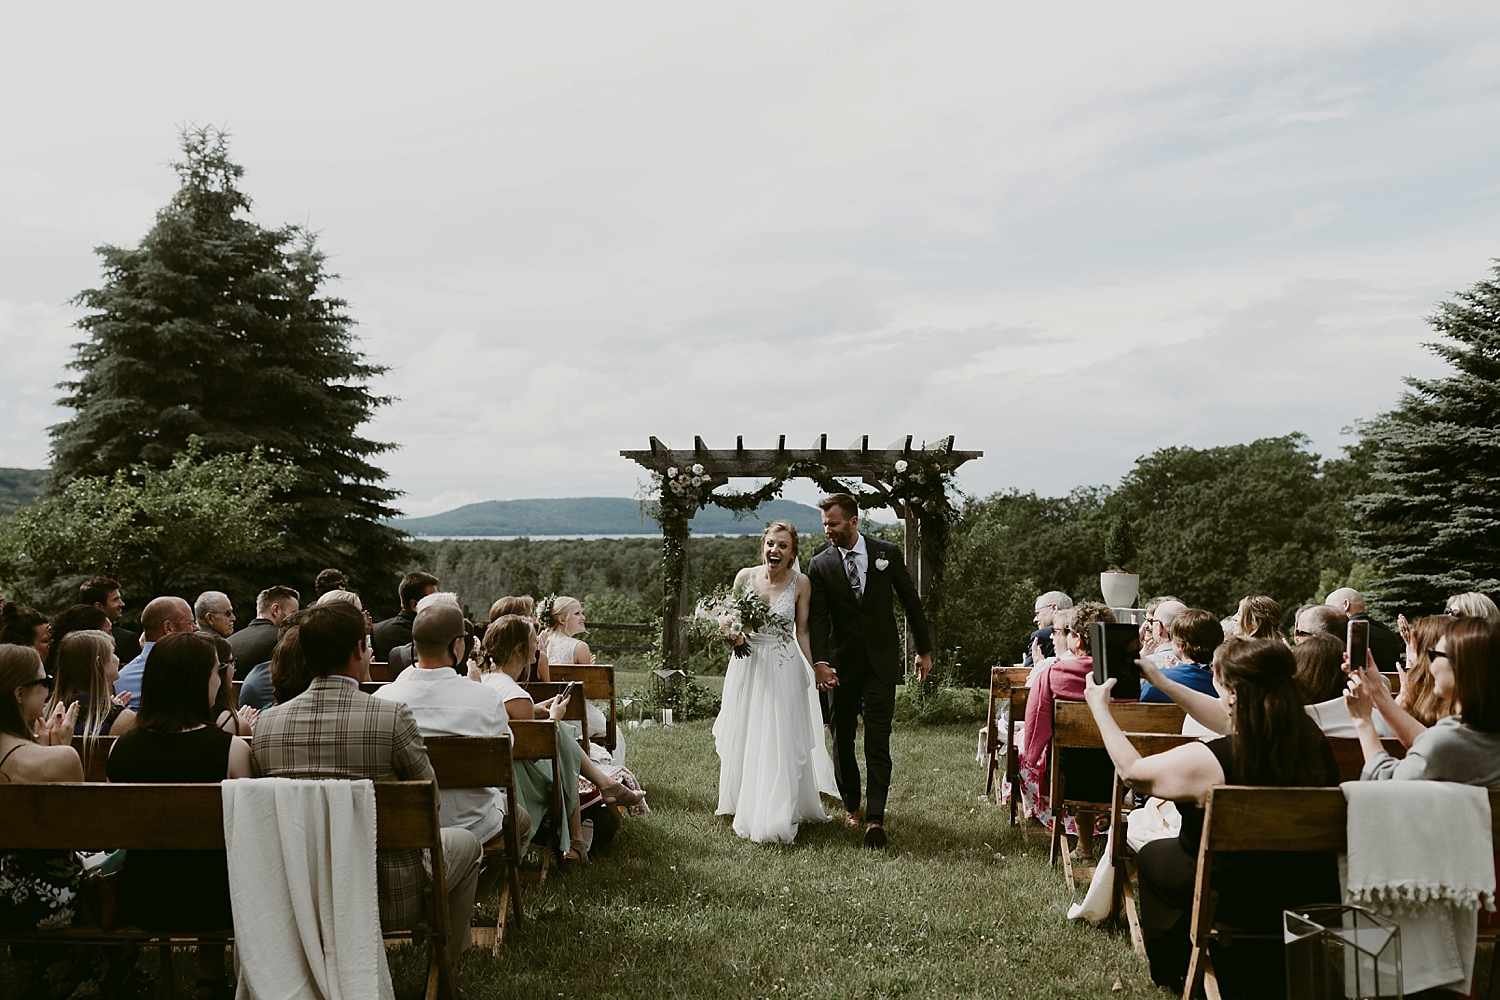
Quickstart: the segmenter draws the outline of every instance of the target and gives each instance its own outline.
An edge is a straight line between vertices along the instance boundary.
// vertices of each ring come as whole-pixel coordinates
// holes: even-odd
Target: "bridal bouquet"
[[[694,615],[688,622],[689,631],[704,638],[723,641],[729,644],[735,657],[750,656],[748,636],[756,632],[790,642],[795,638],[795,626],[791,619],[773,613],[769,601],[747,583],[735,588],[718,590],[698,602]]]

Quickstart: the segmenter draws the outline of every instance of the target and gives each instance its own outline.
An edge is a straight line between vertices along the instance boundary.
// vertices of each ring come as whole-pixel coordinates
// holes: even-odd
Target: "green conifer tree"
[[[1430,613],[1438,610],[1449,595],[1471,590],[1493,594],[1500,589],[1500,398],[1500,279],[1499,263],[1492,279],[1480,282],[1441,305],[1428,322],[1445,339],[1426,345],[1452,366],[1452,372],[1438,379],[1406,379],[1408,387],[1396,409],[1360,426],[1363,439],[1374,455],[1369,485],[1350,502],[1357,519],[1351,535],[1356,554],[1374,564],[1378,587],[1376,602],[1382,612]]]
[[[226,132],[212,128],[186,128],[182,134],[181,187],[136,248],[99,247],[106,279],[102,287],[81,292],[74,302],[90,310],[77,325],[88,334],[70,367],[82,373],[61,403],[77,411],[71,419],[51,428],[54,490],[78,476],[107,475],[139,463],[165,468],[196,434],[205,456],[262,449],[267,460],[296,469],[296,483],[278,494],[286,545],[259,566],[238,568],[249,585],[283,582],[311,586],[313,576],[325,566],[339,566],[377,603],[394,588],[393,575],[410,556],[402,535],[381,522],[395,493],[381,486],[386,474],[369,459],[395,446],[365,438],[357,432],[389,398],[372,394],[367,383],[386,369],[368,363],[355,342],[345,300],[323,294],[330,275],[312,233],[296,225],[267,230],[248,218],[251,199],[236,186],[244,169],[229,159]]]

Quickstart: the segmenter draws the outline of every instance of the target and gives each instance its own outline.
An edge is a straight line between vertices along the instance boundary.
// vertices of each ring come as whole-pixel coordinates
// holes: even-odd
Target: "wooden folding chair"
[[[553,682],[582,681],[584,699],[588,701],[607,701],[606,730],[602,736],[589,737],[613,754],[617,744],[617,702],[614,669],[613,664],[551,664],[549,672]]]
[[[365,694],[374,695],[391,682],[385,681],[369,681],[359,683],[360,690]]]
[[[125,850],[225,850],[222,797],[220,784],[0,783],[0,850],[95,850],[104,845]],[[431,873],[424,890],[425,918],[411,929],[384,933],[386,940],[409,941],[426,949],[429,963],[425,1000],[452,1000],[455,994],[447,925],[448,908],[436,784],[429,781],[413,782],[376,782],[376,849],[401,848],[427,850],[431,856]],[[172,997],[172,947],[193,942],[229,943],[234,938],[231,931],[161,933],[128,926],[107,930],[97,927],[73,927],[26,931],[0,931],[0,941],[39,944],[90,945],[157,945],[162,965],[160,980],[163,998]]]
[[[1124,911],[1133,946],[1139,955],[1146,954],[1134,894],[1136,883],[1135,851],[1130,847],[1127,837],[1127,815],[1131,811],[1126,804],[1127,790],[1117,771],[1114,777],[1110,814],[1111,840],[1111,864],[1114,871],[1113,893],[1108,918],[1114,918]],[[1197,742],[1199,737],[1165,733],[1125,733],[1134,748],[1143,756],[1150,756],[1186,744]]]
[[[575,724],[578,732],[578,741],[585,755],[589,754],[589,742],[587,734],[586,697],[579,697],[575,695],[566,707],[561,721]],[[536,681],[523,686],[533,700],[539,702],[561,694],[567,689],[567,683],[558,681],[546,682]]]
[[[1104,743],[1088,705],[1083,702],[1053,699],[1053,731],[1048,753],[1050,801],[1053,820],[1049,860],[1055,867],[1060,855],[1069,889],[1076,889],[1077,882],[1063,830],[1065,814],[1110,814],[1113,803],[1066,799],[1066,783],[1060,758],[1060,750],[1075,748],[1103,750]],[[1111,703],[1111,715],[1125,732],[1180,734],[1186,712],[1174,704],[1127,702]]]
[[[1024,684],[1018,685],[1012,683],[1009,696],[1010,708],[1007,726],[1006,780],[1010,789],[1010,812],[1009,821],[1011,826],[1021,825],[1022,835],[1026,836],[1026,825],[1018,818],[1021,797],[1020,790],[1019,748],[1016,743],[1015,732],[1018,722],[1024,722],[1030,687]]]
[[[1326,737],[1338,767],[1340,781],[1359,781],[1365,761],[1361,742],[1356,738]],[[1387,753],[1394,758],[1403,759],[1407,751],[1405,746],[1395,739],[1383,739],[1382,744]]]
[[[1000,770],[999,705],[1009,706],[1012,685],[1023,686],[1030,672],[1030,668],[996,665],[991,668],[990,688],[987,706],[987,716],[985,733],[986,753],[986,779],[985,796],[997,795],[996,777]],[[1007,724],[1007,737],[1013,734],[1013,726]]]
[[[532,761],[551,761],[553,779],[548,789],[548,816],[532,816],[533,829],[539,832],[533,838],[533,842],[540,842],[542,849],[542,859],[538,882],[545,883],[554,853],[560,853],[561,825],[568,823],[568,816],[564,813],[563,778],[557,740],[559,736],[557,723],[549,720],[514,720],[510,721],[512,744],[511,753],[513,762]],[[540,833],[549,823],[553,824],[545,839]]]
[[[85,737],[75,735],[72,739],[72,745],[82,761],[86,782],[107,782],[106,771],[107,761],[117,737],[101,736],[95,738],[92,750],[86,745]]]
[[[491,952],[497,955],[506,930],[507,916],[512,908],[517,923],[525,922],[520,894],[520,864],[522,857],[514,816],[520,801],[517,793],[512,756],[512,737],[450,737],[426,737],[426,748],[441,791],[456,789],[499,788],[505,792],[509,808],[501,830],[483,846],[484,857],[500,860],[506,869],[501,883],[499,911]]]
[[[390,679],[388,662],[374,661],[370,664],[369,674],[372,681],[389,681]]]

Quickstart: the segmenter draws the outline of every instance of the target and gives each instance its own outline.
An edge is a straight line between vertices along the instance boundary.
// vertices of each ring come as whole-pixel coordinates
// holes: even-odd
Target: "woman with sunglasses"
[[[54,680],[45,674],[40,656],[32,645],[0,644],[0,712],[0,781],[21,782],[67,782],[84,780],[81,760],[70,744],[78,714],[77,702],[67,707],[57,705],[50,717],[43,718]]]
[[[1484,619],[1468,617],[1455,620],[1426,651],[1434,692],[1449,703],[1452,713],[1427,728],[1396,706],[1371,659],[1364,670],[1351,672],[1346,698],[1365,757],[1361,780],[1429,780],[1452,781],[1500,789],[1500,630]],[[1377,707],[1409,747],[1406,757],[1398,761],[1385,752],[1372,722],[1372,713]],[[1405,731],[1416,733],[1408,743]]]
[[[1446,602],[1445,614],[1459,618],[1467,617],[1484,619],[1495,625],[1500,625],[1500,609],[1493,600],[1483,593],[1475,592],[1467,592],[1450,597]]]

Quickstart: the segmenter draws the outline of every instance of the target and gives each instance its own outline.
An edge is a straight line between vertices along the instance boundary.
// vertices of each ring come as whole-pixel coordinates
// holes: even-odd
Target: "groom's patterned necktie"
[[[851,550],[846,553],[845,560],[848,578],[852,589],[857,600],[862,599],[862,590],[855,552]]]

